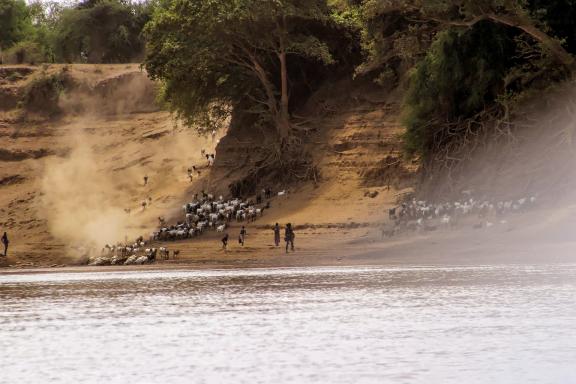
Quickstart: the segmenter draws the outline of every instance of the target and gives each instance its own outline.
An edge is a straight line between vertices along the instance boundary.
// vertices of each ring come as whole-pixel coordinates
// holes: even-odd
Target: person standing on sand
[[[244,245],[245,239],[246,233],[247,235],[246,231],[245,226],[242,226],[241,231],[240,229],[239,242],[243,247]]]
[[[295,236],[291,223],[286,224],[285,232],[286,252],[287,254],[290,246],[291,249],[294,253],[294,240]]]
[[[148,182],[148,177],[146,174],[143,179],[144,179],[144,186],[146,186]]]
[[[222,241],[221,239],[223,245],[222,247],[225,251],[227,248],[227,247],[229,236],[227,232],[222,239]]]
[[[9,240],[7,235],[7,231],[6,233],[5,231],[1,239],[2,243],[4,246],[4,251],[3,255],[6,257],[7,256],[7,252],[9,244]]]
[[[280,228],[278,223],[276,223],[273,229],[274,231],[274,242],[276,247],[278,247],[280,243]]]

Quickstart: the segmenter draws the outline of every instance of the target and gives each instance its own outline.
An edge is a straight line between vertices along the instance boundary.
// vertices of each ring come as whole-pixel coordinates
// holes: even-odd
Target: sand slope
[[[24,116],[11,104],[0,113],[0,131],[4,144],[0,157],[0,227],[8,231],[13,242],[8,264],[41,266],[74,263],[69,250],[87,241],[102,244],[148,234],[157,224],[158,216],[179,219],[182,204],[202,189],[212,187],[224,192],[231,178],[221,176],[226,164],[241,161],[237,152],[229,154],[223,147],[214,170],[209,170],[200,154],[202,148],[211,153],[218,142],[208,138],[202,138],[178,125],[167,112],[133,105],[126,101],[139,97],[146,88],[140,84],[148,81],[137,65],[96,66],[92,65],[67,66],[67,71],[77,83],[96,91],[104,87],[113,88],[103,97],[90,98],[90,93],[65,95],[61,100],[62,115],[51,118],[30,114]],[[318,128],[309,138],[308,145],[316,145],[315,158],[321,168],[322,180],[317,184],[274,186],[275,190],[288,189],[288,197],[274,199],[271,210],[259,221],[249,225],[250,241],[254,249],[266,252],[268,243],[265,226],[277,222],[291,222],[302,227],[298,237],[302,250],[345,239],[347,233],[338,228],[350,225],[366,229],[380,222],[389,204],[393,204],[399,192],[392,186],[396,181],[379,174],[398,158],[400,127],[386,108],[376,111],[348,103],[336,113],[329,113],[316,123]],[[201,240],[170,246],[182,248],[182,258],[218,258],[219,236],[209,235]],[[37,76],[41,76],[47,69],[26,67],[18,81],[4,80],[2,87],[22,90]],[[197,165],[202,172],[192,183],[187,179],[186,168]],[[248,247],[229,252],[258,255]],[[117,111],[103,108],[102,103],[120,105]],[[142,211],[141,202],[152,197],[152,204]],[[61,65],[47,68],[48,74],[62,70]],[[128,76],[136,77],[138,81],[120,81]],[[143,175],[149,176],[149,185],[143,186]],[[378,195],[372,198],[365,196],[366,192]],[[230,230],[232,237],[237,229],[234,225]],[[247,152],[253,144],[245,143]]]
[[[435,263],[445,261],[453,263],[535,260],[550,252],[569,260],[575,247],[572,240],[572,194],[556,192],[547,199],[545,186],[562,179],[573,185],[574,178],[566,177],[566,167],[574,162],[573,150],[552,151],[550,129],[566,133],[565,124],[531,131],[510,147],[482,149],[472,155],[467,176],[458,179],[450,198],[466,187],[478,190],[484,195],[517,196],[537,192],[542,205],[534,212],[507,218],[507,225],[473,231],[474,218],[455,231],[410,232],[391,239],[381,239],[381,227],[387,223],[387,210],[414,187],[418,165],[402,158],[398,96],[362,86],[356,88],[345,82],[318,93],[300,113],[312,121],[310,132],[302,138],[320,172],[317,182],[270,186],[276,191],[286,189],[289,195],[271,199],[271,208],[261,219],[249,224],[247,242],[243,248],[235,241],[241,224],[235,222],[228,230],[232,240],[228,252],[220,249],[220,234],[209,233],[199,239],[163,244],[180,251],[179,259],[161,262],[166,266],[239,267],[398,263]],[[17,267],[39,267],[78,263],[75,247],[88,244],[96,247],[150,233],[157,225],[159,215],[173,222],[182,218],[181,206],[203,189],[226,194],[229,183],[252,165],[258,138],[227,135],[225,126],[214,141],[181,127],[169,114],[153,104],[153,85],[137,65],[68,65],[67,71],[83,91],[66,93],[61,99],[62,114],[50,117],[23,113],[11,99],[22,93],[35,76],[61,71],[63,66],[17,68],[20,73],[16,78],[13,67],[0,67],[0,136],[3,144],[0,150],[0,229],[8,231],[12,241],[9,258],[0,262]],[[271,224],[292,222],[297,228],[297,252],[292,255],[274,247]],[[215,168],[208,169],[200,149],[211,152],[218,150]],[[185,170],[195,164],[201,171],[191,183]],[[498,154],[496,164],[488,155]],[[142,180],[146,174],[150,178],[147,186]],[[536,157],[534,153],[545,153],[547,157]]]

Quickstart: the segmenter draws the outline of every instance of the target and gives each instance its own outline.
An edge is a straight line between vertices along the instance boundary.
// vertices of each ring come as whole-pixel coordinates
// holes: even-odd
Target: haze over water
[[[530,266],[505,265],[472,267],[318,268],[200,271],[113,272],[0,275],[0,383],[423,383],[576,383],[576,265]]]

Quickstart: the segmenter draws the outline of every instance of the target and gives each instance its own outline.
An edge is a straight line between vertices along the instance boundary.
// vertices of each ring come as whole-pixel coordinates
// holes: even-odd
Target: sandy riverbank
[[[142,266],[61,266],[50,268],[0,268],[0,274],[21,273],[70,272],[165,270],[184,269],[229,269],[340,266],[355,266],[448,265],[471,265],[569,263],[576,262],[576,241],[571,239],[571,229],[576,225],[576,216],[569,212],[561,214],[555,210],[541,210],[508,218],[507,224],[478,230],[466,225],[456,230],[443,230],[432,232],[408,232],[392,238],[381,239],[379,227],[373,226],[350,228],[310,228],[297,231],[296,252],[286,253],[282,244],[279,248],[274,247],[272,230],[250,228],[244,248],[232,240],[227,251],[220,249],[219,234],[213,233],[194,241],[175,242],[162,244],[181,251],[178,258]],[[237,228],[232,226],[229,230],[233,240]]]

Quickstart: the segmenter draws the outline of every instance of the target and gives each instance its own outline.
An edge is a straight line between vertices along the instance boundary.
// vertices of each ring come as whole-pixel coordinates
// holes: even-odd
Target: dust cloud
[[[212,154],[222,132],[214,139],[207,137],[199,137],[192,130],[184,128],[166,112],[146,110],[146,102],[133,102],[129,105],[121,100],[150,98],[141,96],[143,89],[151,90],[130,77],[130,81],[121,81],[115,91],[112,82],[106,81],[107,105],[99,110],[95,107],[101,99],[102,91],[93,99],[85,95],[77,98],[75,105],[71,106],[69,97],[64,100],[63,109],[69,119],[63,123],[59,144],[68,149],[67,157],[50,157],[43,164],[41,186],[42,196],[39,215],[47,221],[50,234],[67,245],[69,256],[84,256],[99,251],[104,245],[131,242],[139,236],[146,238],[156,229],[159,215],[169,219],[171,213],[179,212],[182,202],[192,186],[185,171],[192,165],[204,165],[201,148]],[[143,175],[150,177],[148,185],[143,184]],[[147,84],[149,80],[142,76],[142,82]],[[145,209],[141,206],[143,201],[147,202]]]
[[[97,247],[107,243],[115,243],[136,235],[136,231],[130,229],[134,223],[131,218],[118,203],[125,200],[118,189],[114,179],[104,172],[100,172],[93,152],[85,137],[79,135],[74,138],[73,148],[68,158],[62,159],[53,159],[47,162],[42,184],[43,200],[51,233],[56,237],[70,244]]]

